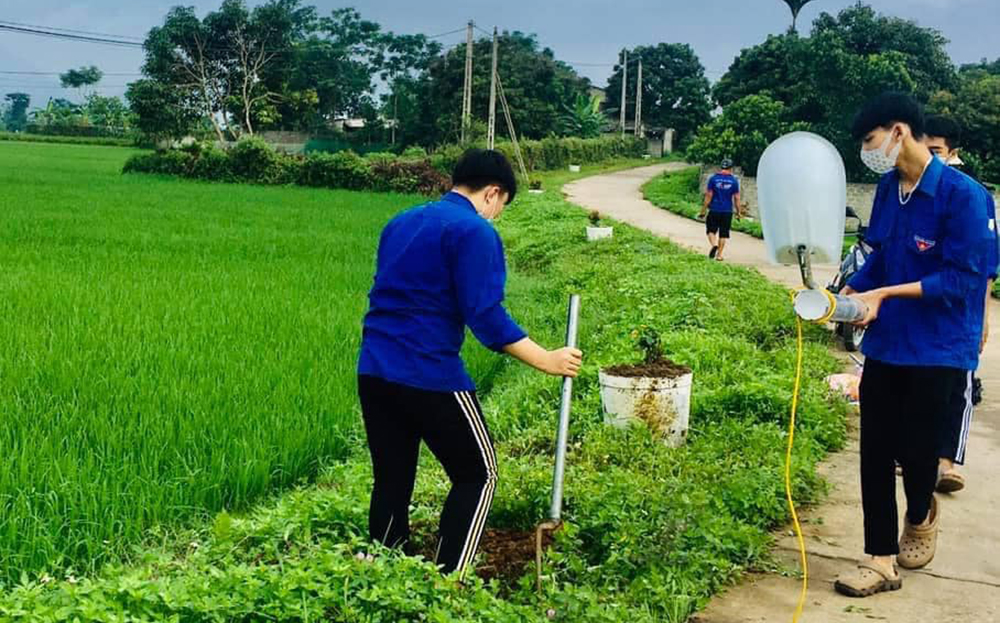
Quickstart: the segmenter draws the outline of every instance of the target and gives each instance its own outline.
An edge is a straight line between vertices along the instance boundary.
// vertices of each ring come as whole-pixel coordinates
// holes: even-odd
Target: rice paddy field
[[[112,147],[0,143],[0,536],[0,582],[45,569],[73,569],[83,574],[126,554],[157,526],[178,526],[213,515],[217,510],[240,510],[265,493],[314,476],[323,464],[345,456],[356,442],[355,359],[379,229],[397,211],[422,200],[417,196],[208,184],[119,173],[131,150]],[[495,360],[478,351],[471,353],[475,375],[486,379]]]

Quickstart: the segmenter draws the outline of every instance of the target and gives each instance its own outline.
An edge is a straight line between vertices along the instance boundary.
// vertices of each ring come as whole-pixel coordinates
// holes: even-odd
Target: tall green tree
[[[712,108],[710,96],[710,84],[705,76],[704,68],[693,49],[687,44],[661,43],[654,46],[642,46],[628,51],[629,66],[627,74],[628,83],[626,87],[626,119],[631,121],[634,117],[635,96],[638,74],[634,60],[642,58],[643,68],[642,118],[645,125],[674,128],[682,145],[689,141],[697,128],[709,121]],[[619,64],[608,82],[607,89],[609,96],[604,105],[607,112],[617,120],[620,109],[620,95],[622,80],[622,72]]]
[[[208,123],[203,107],[187,93],[181,91],[166,83],[150,79],[142,79],[129,84],[126,93],[126,98],[135,117],[135,125],[145,138],[151,142],[182,137],[197,127],[201,122]]]
[[[88,94],[86,91],[87,87],[91,87],[99,83],[103,78],[103,72],[97,67],[92,65],[69,70],[59,76],[62,88],[76,88],[85,98]]]
[[[328,126],[336,117],[359,116],[373,105],[373,84],[384,56],[384,35],[379,24],[362,18],[355,9],[346,8],[336,10],[314,22],[309,29],[309,35],[294,46],[290,64],[285,75],[287,92],[293,94],[278,105],[283,127],[307,130]]]
[[[5,108],[3,118],[4,127],[7,131],[16,132],[23,132],[28,123],[28,117],[27,112],[30,105],[30,95],[25,93],[16,92],[6,94],[4,99],[5,103]]]
[[[284,77],[293,59],[294,45],[313,24],[315,14],[311,8],[301,6],[300,0],[271,0],[250,10],[243,0],[223,0],[220,8],[199,19],[193,7],[175,7],[169,11],[162,25],[151,29],[144,44],[146,55],[143,71],[147,79],[157,84],[159,94],[166,95],[167,88],[177,91],[175,97],[183,99],[183,110],[198,110],[201,117],[211,123],[218,139],[254,133],[257,126],[276,123],[280,114],[276,107],[284,95]],[[142,96],[153,95],[154,89],[144,86],[140,88]],[[151,112],[141,105],[139,115]],[[174,119],[185,119],[188,115],[182,114]]]
[[[890,89],[910,92],[926,103],[933,93],[952,90],[956,77],[955,70],[945,50],[947,40],[936,30],[919,26],[913,22],[878,14],[871,7],[858,3],[834,15],[823,13],[815,20],[810,37],[801,37],[794,32],[770,37],[760,45],[743,50],[713,90],[716,101],[725,108],[751,95],[766,95],[783,103],[785,119],[790,122],[804,122],[833,142],[840,149],[852,179],[871,179],[856,156],[857,147],[849,135],[850,122],[857,108],[868,98]]]

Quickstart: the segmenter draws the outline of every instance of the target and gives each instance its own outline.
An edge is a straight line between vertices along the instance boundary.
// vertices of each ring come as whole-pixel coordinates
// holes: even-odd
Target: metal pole
[[[642,80],[643,76],[642,71],[642,60],[640,56],[638,63],[637,85],[635,101],[636,110],[635,113],[635,126],[634,130],[635,136],[640,136],[641,130],[642,90]]]
[[[492,61],[491,81],[489,107],[488,130],[488,134],[487,143],[490,150],[494,149],[495,143],[496,100],[496,84],[498,64],[498,40],[497,29],[495,26],[493,34]]]
[[[569,377],[564,377],[563,381],[557,437],[552,499],[550,514],[550,519],[558,522],[561,518],[563,498],[563,486],[568,435],[573,379]],[[580,295],[572,295],[570,298],[568,315],[566,347],[575,348],[577,344],[578,321],[580,305]]]
[[[622,64],[622,78],[621,99],[620,122],[622,139],[623,137],[624,139],[626,119],[626,95],[627,73],[627,67],[628,57],[627,50],[623,49],[622,53],[623,57]]]
[[[461,138],[462,143],[466,141],[471,112],[472,73],[473,55],[473,36],[474,22],[470,20],[467,26],[466,59],[463,95],[463,100]]]

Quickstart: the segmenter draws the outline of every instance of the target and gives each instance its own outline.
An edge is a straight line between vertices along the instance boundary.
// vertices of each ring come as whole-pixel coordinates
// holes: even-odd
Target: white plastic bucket
[[[613,237],[613,227],[587,227],[587,241],[595,241]]]
[[[602,405],[607,423],[617,427],[623,427],[640,423],[650,428],[654,433],[662,435],[666,444],[671,447],[678,447],[683,444],[688,432],[693,375],[689,373],[677,378],[623,377],[609,375],[601,370],[599,377]]]

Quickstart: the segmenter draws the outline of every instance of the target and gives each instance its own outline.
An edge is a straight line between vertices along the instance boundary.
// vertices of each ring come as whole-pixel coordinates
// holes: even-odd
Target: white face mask
[[[886,149],[892,141],[892,133],[890,132],[881,146],[875,149],[867,150],[862,147],[860,157],[863,163],[871,170],[879,175],[883,175],[895,168],[902,148],[902,139],[887,156]]]

